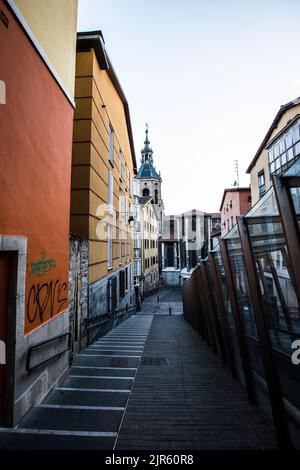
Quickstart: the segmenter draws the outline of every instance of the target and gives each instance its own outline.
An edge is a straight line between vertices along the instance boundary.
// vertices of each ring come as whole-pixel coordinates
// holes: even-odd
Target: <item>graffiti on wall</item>
[[[56,259],[47,256],[46,251],[42,251],[38,260],[30,263],[28,266],[28,278],[31,282],[28,287],[26,305],[26,320],[28,325],[27,330],[31,330],[34,327],[39,326],[64,310],[67,306],[67,282],[64,281],[55,276],[56,264]]]
[[[40,260],[31,263],[31,271],[29,272],[29,276],[33,275],[40,276],[46,275],[48,273],[52,271],[56,268],[56,262],[55,260],[51,258],[47,259],[46,252],[42,251],[40,256]]]
[[[61,282],[57,280],[41,283],[33,284],[30,289],[27,300],[26,313],[27,319],[30,323],[34,323],[38,319],[40,324],[46,320],[45,315],[51,318],[62,311],[67,305],[67,286],[66,282]]]

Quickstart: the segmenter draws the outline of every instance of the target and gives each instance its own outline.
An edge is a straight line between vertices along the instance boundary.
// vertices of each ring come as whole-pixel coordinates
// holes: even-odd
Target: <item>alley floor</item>
[[[271,422],[257,407],[249,405],[245,391],[239,383],[231,378],[229,371],[213,353],[190,326],[183,320],[179,288],[174,291],[166,289],[160,293],[159,303],[155,294],[144,302],[141,312],[124,322],[81,352],[73,364],[68,378],[60,387],[51,393],[42,404],[34,407],[24,418],[18,428],[9,430],[2,428],[0,434],[0,449],[72,449],[163,450],[271,449],[277,447]],[[172,302],[172,315],[168,314]],[[160,311],[155,308],[160,303]]]

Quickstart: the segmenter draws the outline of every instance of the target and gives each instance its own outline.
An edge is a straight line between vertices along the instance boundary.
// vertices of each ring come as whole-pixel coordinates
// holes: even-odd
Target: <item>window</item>
[[[122,231],[123,230],[119,229],[119,260],[120,264],[122,260]]]
[[[111,171],[109,171],[108,176],[108,213],[111,215],[113,215],[113,182],[114,184],[113,176],[113,172]]]
[[[129,214],[129,202],[126,196],[125,199],[125,224],[128,224]]]
[[[144,188],[143,191],[143,196],[149,196],[149,189],[148,188]]]
[[[112,126],[110,123],[109,128],[109,160],[112,165],[114,162],[114,131]]]
[[[125,189],[127,190],[128,183],[127,179],[128,175],[127,170],[128,166],[127,168],[127,163],[125,163],[124,174]]]
[[[192,217],[192,231],[195,232],[196,230],[196,214],[193,214]]]
[[[122,173],[123,157],[122,151],[120,148],[119,155],[119,178],[122,182]]]
[[[112,225],[108,224],[108,232],[107,230],[108,242],[107,246],[108,254],[107,252],[108,260],[108,267],[109,269],[113,267],[113,248],[112,229]]]
[[[274,141],[268,149],[269,168],[270,174],[276,173],[280,173],[286,169],[290,164],[291,160],[298,158],[300,154],[300,120],[298,119],[297,121],[291,124],[287,130],[283,132],[283,134]]]
[[[123,269],[119,274],[119,294],[120,298],[123,298],[125,294],[125,273]]]
[[[262,197],[266,191],[265,181],[265,177],[264,170],[262,170],[262,171],[258,173],[258,183],[259,197]]]
[[[234,225],[234,223],[233,216],[231,216],[231,229]]]
[[[128,271],[128,267],[126,267],[125,272],[125,292],[128,291],[128,279],[129,275]]]

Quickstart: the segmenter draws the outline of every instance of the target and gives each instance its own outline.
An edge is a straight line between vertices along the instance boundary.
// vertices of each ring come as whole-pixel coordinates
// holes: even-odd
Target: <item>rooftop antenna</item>
[[[235,178],[236,176],[233,186],[235,187],[239,187],[239,173],[238,164],[238,160],[234,160],[234,166]]]

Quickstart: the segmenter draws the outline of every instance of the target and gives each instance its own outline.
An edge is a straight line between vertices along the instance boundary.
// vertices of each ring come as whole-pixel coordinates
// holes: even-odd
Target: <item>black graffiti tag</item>
[[[67,289],[67,285],[64,281],[62,284],[59,280],[47,282],[42,284],[38,283],[31,286],[28,296],[26,312],[27,320],[33,324],[38,316],[39,322],[43,324],[45,312],[49,312],[51,318],[62,311],[67,302],[67,298],[64,296]],[[54,307],[58,304],[58,308]]]

